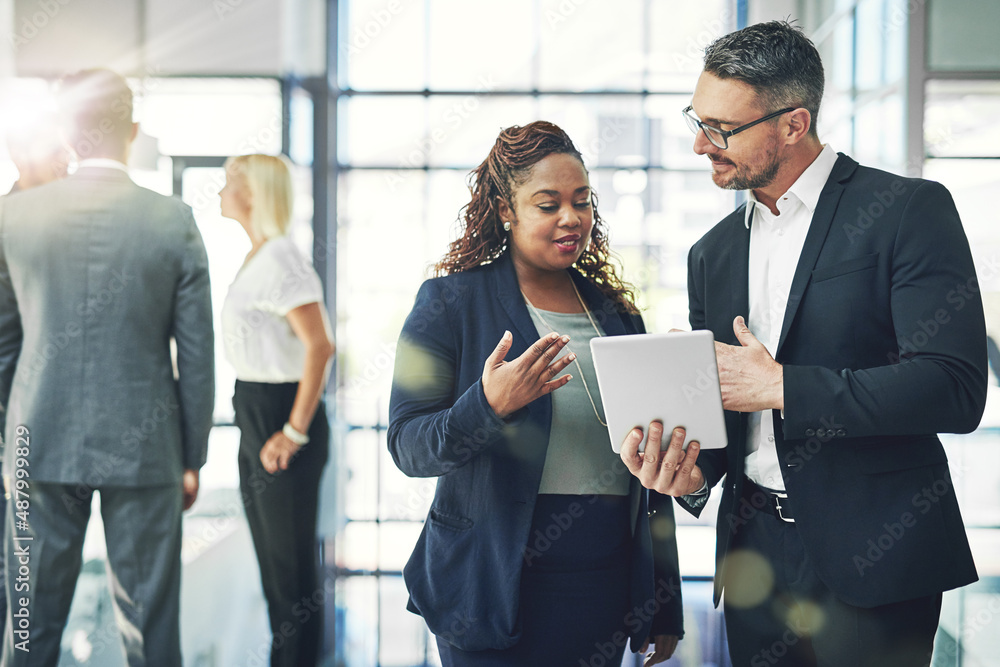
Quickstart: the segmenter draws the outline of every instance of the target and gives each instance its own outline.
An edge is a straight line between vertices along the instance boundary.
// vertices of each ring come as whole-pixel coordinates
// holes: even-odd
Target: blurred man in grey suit
[[[65,78],[59,91],[68,142],[80,160],[78,172],[65,179],[0,200],[0,403],[6,410],[4,477],[10,496],[7,513],[7,592],[11,625],[4,640],[3,665],[57,665],[62,635],[81,564],[81,552],[94,490],[99,491],[107,542],[108,578],[129,666],[180,665],[179,610],[181,515],[197,498],[199,470],[205,460],[214,400],[214,349],[207,255],[189,207],[133,184],[124,164],[138,127],[132,121],[132,94],[123,78],[107,70],[91,70]],[[176,342],[176,361],[172,362],[171,341]]]
[[[59,137],[54,110],[45,107],[40,113],[8,128],[7,147],[11,159],[18,171],[18,179],[7,194],[12,194],[45,184],[65,177],[71,157],[68,149]],[[0,544],[0,638],[7,632],[7,598],[5,592],[5,561],[3,548]],[[0,537],[3,533],[3,517],[6,513],[6,494],[0,488]],[[0,409],[0,425],[3,425],[3,413]],[[0,442],[3,437],[3,428],[0,426]]]

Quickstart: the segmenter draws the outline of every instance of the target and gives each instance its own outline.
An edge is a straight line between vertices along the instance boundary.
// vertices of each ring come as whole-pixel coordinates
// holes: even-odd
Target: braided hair
[[[583,163],[582,155],[565,132],[554,124],[544,121],[536,121],[524,126],[513,126],[503,130],[485,160],[469,174],[468,181],[471,200],[459,213],[460,237],[450,244],[448,252],[434,267],[434,275],[441,276],[468,270],[494,261],[507,250],[507,238],[499,213],[500,202],[504,201],[514,211],[514,189],[526,181],[533,166],[551,154],[569,154]],[[634,287],[621,279],[612,263],[604,221],[598,213],[596,194],[592,194],[593,216],[594,222],[589,245],[575,263],[574,267],[624,312],[636,314]]]

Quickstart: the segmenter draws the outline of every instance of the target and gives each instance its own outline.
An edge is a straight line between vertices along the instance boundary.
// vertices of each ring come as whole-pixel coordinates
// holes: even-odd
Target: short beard
[[[722,189],[737,190],[751,190],[766,187],[775,179],[780,167],[777,146],[775,145],[768,154],[764,156],[762,162],[750,165],[735,165],[734,173],[730,176],[728,181],[720,182],[717,174],[713,172],[712,177],[716,185]],[[724,156],[715,155],[716,162],[720,157],[725,160]]]

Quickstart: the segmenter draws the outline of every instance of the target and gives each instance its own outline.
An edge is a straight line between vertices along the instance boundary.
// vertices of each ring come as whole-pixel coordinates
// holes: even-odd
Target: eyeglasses
[[[707,125],[691,113],[693,106],[689,105],[681,112],[690,130],[696,134],[700,128],[714,146],[724,150],[728,148],[728,138],[747,129],[785,113],[795,110],[795,107],[781,109],[749,123],[728,131]]]

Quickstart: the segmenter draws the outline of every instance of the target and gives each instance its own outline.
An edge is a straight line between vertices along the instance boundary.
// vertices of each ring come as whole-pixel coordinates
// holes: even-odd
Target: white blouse
[[[267,241],[242,267],[230,287],[222,307],[221,322],[226,358],[235,367],[237,379],[250,382],[280,383],[300,381],[304,369],[305,347],[295,334],[286,317],[291,310],[310,303],[319,303],[328,334],[331,326],[323,300],[322,286],[317,273],[287,237],[276,237]]]

